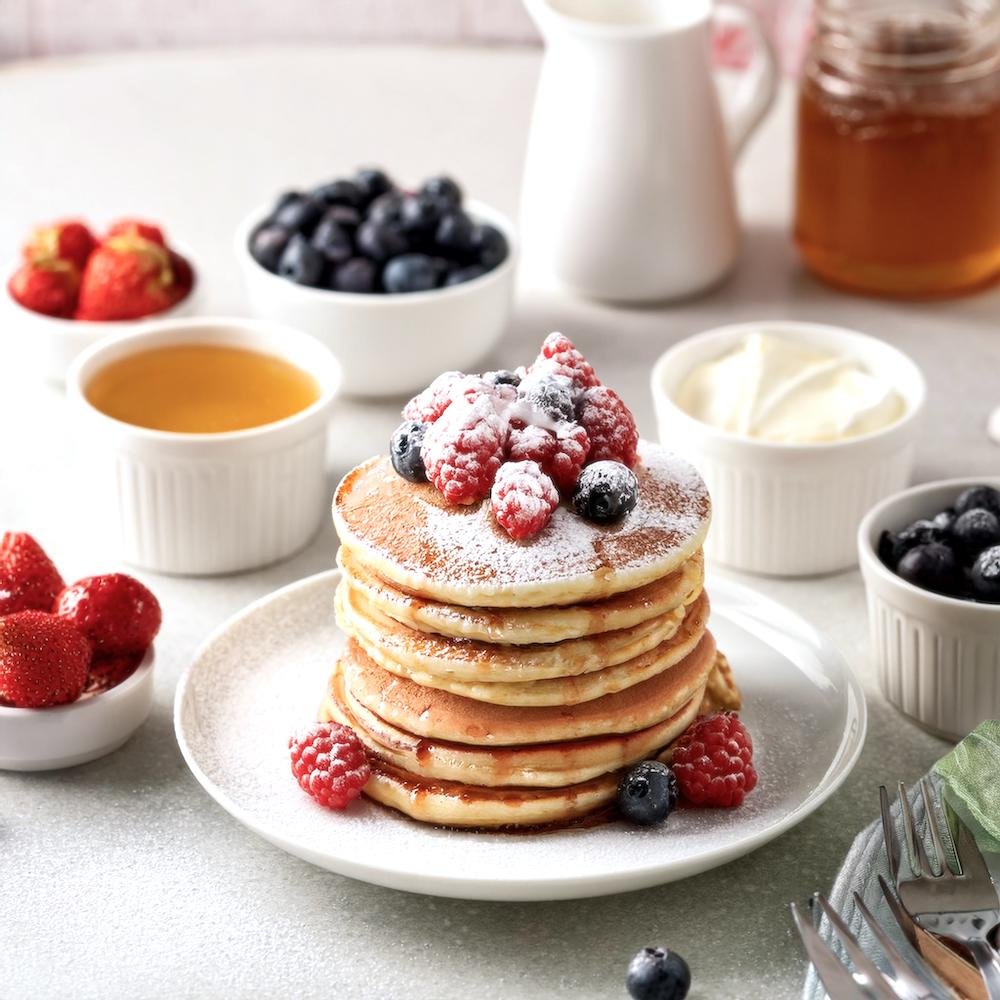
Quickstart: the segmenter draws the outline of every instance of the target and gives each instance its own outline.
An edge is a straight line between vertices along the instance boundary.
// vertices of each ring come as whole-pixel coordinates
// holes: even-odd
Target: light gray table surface
[[[852,837],[874,814],[877,783],[921,774],[946,748],[892,711],[877,690],[867,651],[863,591],[857,572],[803,581],[746,578],[749,583],[808,617],[838,644],[865,683],[871,713],[867,746],[853,775],[835,797],[797,828],[743,860],[681,883],[589,901],[525,904],[460,902],[399,893],[330,874],[284,854],[241,827],[200,789],[182,760],[172,733],[171,706],[175,683],[205,634],[253,599],[332,565],[337,541],[330,526],[299,556],[259,572],[217,579],[146,578],[164,604],[153,715],[126,747],[95,764],[47,774],[0,773],[0,998],[291,997],[312,998],[621,997],[627,960],[642,945],[663,942],[688,957],[697,998],[785,998],[799,995],[805,965],[789,925],[787,902],[828,886]],[[372,47],[275,49],[144,54],[7,65],[0,70],[0,245],[12,252],[32,222],[80,212],[100,222],[128,212],[158,219],[196,250],[211,312],[246,312],[230,248],[234,225],[248,208],[291,184],[321,179],[366,162],[382,163],[407,181],[448,169],[480,198],[515,213],[525,133],[539,62],[538,51]],[[737,168],[747,245],[732,279],[706,297],[664,307],[625,310],[574,300],[526,272],[508,339],[493,359],[497,365],[524,361],[551,328],[567,331],[633,406],[643,431],[655,434],[647,382],[651,361],[677,339],[722,322],[787,317],[840,323],[879,335],[912,353],[929,376],[930,405],[916,478],[995,472],[1000,456],[982,430],[992,403],[1000,402],[1000,292],[939,304],[887,304],[829,292],[800,271],[788,239],[793,103],[789,88]],[[16,375],[17,329],[0,329],[0,527],[28,529],[40,538],[69,578],[119,568],[111,541],[89,530],[80,496],[88,491],[88,472],[77,459],[60,391]],[[367,454],[383,449],[400,404],[342,402],[337,410],[330,453],[330,482]]]

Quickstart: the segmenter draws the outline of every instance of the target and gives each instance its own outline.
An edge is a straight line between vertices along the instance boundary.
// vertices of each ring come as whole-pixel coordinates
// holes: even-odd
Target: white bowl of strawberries
[[[197,278],[188,254],[167,241],[161,226],[134,219],[123,219],[111,225],[100,239],[80,220],[63,220],[35,228],[22,248],[20,260],[8,269],[10,276],[4,286],[3,300],[8,321],[4,337],[10,362],[32,374],[61,383],[74,357],[102,338],[131,331],[149,319],[190,314],[196,305]]]
[[[153,696],[154,639],[162,621],[161,609],[154,595],[141,582],[120,572],[89,577],[68,586],[40,545],[29,534],[8,532],[0,537],[0,769],[24,771],[47,770],[76,765],[97,759],[122,746],[150,714]]]

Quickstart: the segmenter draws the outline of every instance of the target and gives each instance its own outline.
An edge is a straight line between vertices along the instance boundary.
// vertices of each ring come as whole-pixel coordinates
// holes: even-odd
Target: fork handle
[[[984,940],[977,939],[964,942],[973,957],[986,986],[987,994],[990,1000],[1000,1000],[1000,957],[990,944]]]

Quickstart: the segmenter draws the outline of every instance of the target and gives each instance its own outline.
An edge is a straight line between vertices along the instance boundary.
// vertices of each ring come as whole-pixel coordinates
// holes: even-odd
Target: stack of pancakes
[[[330,680],[321,718],[350,725],[370,750],[373,773],[365,794],[422,821],[466,827],[523,826],[564,823],[611,804],[624,768],[640,760],[669,756],[670,745],[700,713],[740,706],[731,674],[708,629],[709,601],[703,589],[702,546],[711,508],[704,484],[691,465],[645,441],[639,449],[639,502],[621,522],[605,526],[587,522],[562,505],[539,536],[515,542],[494,522],[488,501],[468,507],[451,506],[433,487],[400,479],[386,458],[374,458],[348,473],[336,492],[333,514],[342,544],[338,558],[343,575],[336,597],[336,617],[348,640]]]

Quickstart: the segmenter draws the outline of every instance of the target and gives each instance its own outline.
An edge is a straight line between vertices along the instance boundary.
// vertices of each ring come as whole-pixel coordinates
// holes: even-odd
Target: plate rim
[[[852,666],[833,643],[798,612],[740,582],[722,576],[716,577],[716,591],[747,599],[752,605],[792,618],[806,629],[823,653],[838,662],[843,674],[848,721],[857,718],[857,727],[846,725],[828,770],[819,784],[791,811],[745,839],[713,848],[691,860],[647,865],[587,877],[550,875],[506,881],[502,878],[422,873],[411,868],[371,864],[315,852],[288,839],[280,828],[256,818],[207,775],[198,762],[181,723],[182,709],[197,665],[213,644],[264,606],[300,591],[333,583],[341,577],[340,569],[330,569],[293,581],[249,603],[217,626],[198,646],[176,684],[172,712],[175,737],[187,767],[210,798],[246,828],[287,853],[331,872],[389,888],[439,897],[486,901],[545,901],[595,897],[653,887],[697,875],[747,855],[792,829],[827,801],[840,788],[852,772],[864,748],[867,736],[868,712],[864,690]]]

